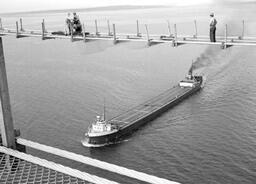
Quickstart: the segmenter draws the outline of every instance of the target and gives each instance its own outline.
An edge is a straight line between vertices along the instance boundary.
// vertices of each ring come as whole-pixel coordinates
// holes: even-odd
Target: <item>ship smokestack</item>
[[[191,80],[193,77],[193,61],[192,59],[192,63],[190,68],[188,72],[188,75]]]

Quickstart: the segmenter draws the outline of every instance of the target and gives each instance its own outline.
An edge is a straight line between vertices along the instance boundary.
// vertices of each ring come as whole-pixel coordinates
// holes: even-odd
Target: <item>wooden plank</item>
[[[95,33],[98,37],[99,33],[98,28],[97,20],[95,20]]]
[[[3,30],[2,21],[1,17],[0,20],[0,30]]]
[[[85,43],[86,41],[86,37],[85,30],[85,26],[83,22],[82,26],[83,40]]]
[[[224,32],[225,37],[225,41],[223,47],[224,45],[224,49],[228,48],[227,47],[227,33],[228,35],[227,28],[227,23],[225,26],[225,34]]]
[[[71,34],[70,39],[72,43],[73,41],[73,24],[70,24],[71,30]]]
[[[107,20],[108,30],[108,36],[112,36],[114,34],[111,33],[109,20]]]
[[[44,28],[44,32],[47,33],[45,21],[43,18]]]
[[[226,42],[226,45],[231,46],[229,45],[244,46],[256,46],[256,37],[243,37],[245,38],[240,40],[238,36],[226,36],[219,37],[218,42],[210,42],[208,41],[208,37],[202,36],[197,36],[197,39],[192,36],[185,36],[180,38],[180,36],[176,36],[177,41],[176,39],[175,41],[175,37],[170,39],[169,40],[167,35],[167,39],[164,39],[159,36],[157,37],[150,35],[150,39],[148,34],[144,35],[140,37],[127,35],[123,34],[117,34],[116,32],[115,25],[113,25],[114,32],[113,36],[109,36],[108,33],[104,34],[103,33],[99,36],[94,35],[90,35],[86,36],[86,40],[104,40],[109,41],[114,39],[114,43],[117,43],[117,41],[126,41],[145,42],[149,42],[150,40],[150,44],[154,43],[172,43],[172,44],[177,46],[177,44],[193,44],[214,45],[223,45],[223,47]],[[9,29],[5,29],[1,31],[0,32],[1,35],[6,35],[22,37],[42,37],[42,31],[35,32],[31,33],[31,32],[27,30],[26,32],[19,32],[19,29],[18,31],[18,35],[16,30]],[[53,35],[50,33],[45,33],[44,36],[48,38],[69,39],[73,40],[73,35],[69,36],[57,35]],[[77,39],[83,40],[85,38],[82,36],[76,36],[76,40]]]
[[[16,38],[19,38],[19,32],[18,21],[16,21]]]
[[[177,45],[178,36],[177,35],[177,27],[175,23],[174,25],[174,39],[173,42],[174,40],[173,45],[175,48]]]
[[[2,38],[0,36],[0,95],[1,103],[0,105],[2,110],[0,113],[0,125],[2,141],[4,146],[9,148],[16,149],[15,138],[13,120],[12,116],[11,107],[9,93],[7,78],[5,63],[4,55]]]
[[[139,30],[139,22],[140,21],[136,20],[136,24],[137,30],[136,28],[137,32],[137,37],[141,37],[141,34]]]
[[[115,24],[113,24],[113,39],[114,37],[113,43],[116,44],[117,43],[117,39],[116,34]]]
[[[182,44],[196,44],[211,45],[220,45],[223,43],[221,42],[216,42],[202,41],[190,41],[182,40],[178,40],[177,43]]]
[[[147,43],[149,47],[151,44],[151,40],[149,36],[149,33],[147,24],[145,24],[145,26],[147,37]]]
[[[194,36],[192,35],[177,35],[177,39],[184,38],[189,38],[194,39]],[[0,31],[1,32],[16,32],[16,29],[4,28]],[[256,40],[256,36],[245,36],[244,35],[243,40]],[[30,34],[37,33],[41,35],[41,30],[27,30],[26,33],[32,33]],[[198,35],[197,38],[200,39],[209,39],[209,36],[203,35]],[[239,39],[242,37],[240,36],[227,36],[227,39]],[[118,33],[117,36],[123,36],[127,37],[127,35],[134,35],[130,33]],[[162,35],[156,34],[150,34],[151,38],[156,37],[154,38],[158,38]],[[216,39],[225,39],[225,36],[216,36]],[[101,35],[108,35],[108,32],[104,33],[102,31]],[[49,31],[47,32],[45,28],[45,33],[50,33],[55,31]],[[141,37],[146,37],[146,35],[141,35]],[[168,35],[167,35],[165,36],[170,36]]]
[[[45,38],[44,36],[45,34],[44,21],[42,23],[42,40],[46,39]]]
[[[20,18],[20,31],[24,31],[23,26],[22,18]]]
[[[194,38],[195,37],[196,39],[198,35],[197,22],[198,21],[194,20],[195,32]]]
[[[245,38],[244,37],[245,25],[245,21],[243,19],[242,24],[242,32],[241,39]]]
[[[172,36],[171,31],[170,23],[168,19],[167,22],[168,28],[169,36]]]

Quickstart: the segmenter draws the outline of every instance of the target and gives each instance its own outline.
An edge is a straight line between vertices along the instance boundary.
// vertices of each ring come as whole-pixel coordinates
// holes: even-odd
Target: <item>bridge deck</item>
[[[113,184],[117,184],[117,183],[92,175],[67,167],[36,157],[10,149],[0,146],[0,183],[28,183],[33,184],[38,183],[36,184],[49,183],[57,183],[61,184],[66,183],[71,183],[84,184],[95,183],[99,184],[104,183]]]
[[[217,42],[210,42],[209,37],[205,36],[177,35],[177,38],[173,35],[149,35],[141,34],[141,36],[137,36],[134,34],[123,33],[114,35],[110,35],[107,33],[96,33],[94,34],[88,34],[84,38],[82,34],[80,35],[72,36],[76,40],[104,40],[120,42],[124,42],[128,41],[135,42],[146,42],[151,45],[162,43],[171,43],[176,46],[184,44],[198,44],[209,45],[232,46],[256,46],[256,37],[252,37],[230,36],[217,36]],[[36,30],[31,30],[17,31],[13,29],[4,28],[0,30],[0,36],[11,35],[9,36],[26,37],[33,37],[42,38],[42,31]],[[71,39],[71,36],[68,36],[61,34],[54,33],[53,31],[49,31],[44,33],[44,39]]]
[[[73,177],[69,175],[64,174],[48,168],[37,165],[15,157],[8,155],[9,154],[0,153],[0,183],[26,183],[30,184],[39,183],[61,183],[65,184],[72,183],[84,184],[91,183],[77,178]]]

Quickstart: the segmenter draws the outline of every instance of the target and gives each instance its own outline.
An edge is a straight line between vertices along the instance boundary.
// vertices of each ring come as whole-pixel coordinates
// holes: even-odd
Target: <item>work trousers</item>
[[[210,41],[212,42],[216,42],[216,33],[215,35],[216,31],[216,27],[210,27]]]

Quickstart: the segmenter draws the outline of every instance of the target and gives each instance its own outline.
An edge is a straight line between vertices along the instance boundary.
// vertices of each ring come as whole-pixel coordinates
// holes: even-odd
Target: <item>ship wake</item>
[[[95,148],[102,147],[110,145],[119,144],[123,142],[127,142],[129,140],[127,139],[121,140],[114,142],[110,142],[102,144],[90,144],[88,140],[89,139],[85,139],[81,140],[82,145],[85,147],[91,148]]]

